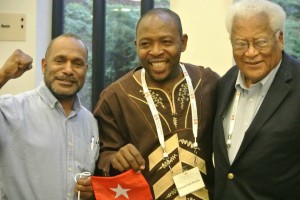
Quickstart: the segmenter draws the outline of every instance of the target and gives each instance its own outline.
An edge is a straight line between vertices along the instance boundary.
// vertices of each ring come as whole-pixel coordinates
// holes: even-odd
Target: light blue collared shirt
[[[98,142],[99,140],[97,122],[91,113],[82,106],[77,96],[75,102],[73,109],[70,114],[66,117],[62,106],[45,85],[44,81],[37,89],[13,96],[11,95],[4,95],[0,97],[0,199],[19,200],[54,200],[77,199],[74,190],[75,183],[74,178],[75,174],[86,171],[93,172],[95,167],[95,163],[98,157],[99,147]],[[96,142],[91,150],[91,140],[93,136]]]
[[[281,60],[280,63],[263,79],[247,88],[245,84],[244,76],[239,71],[235,87],[237,91],[238,89],[241,93],[237,109],[236,118],[232,135],[231,146],[228,150],[228,154],[230,163],[232,163],[239,149],[244,137],[245,133],[249,127],[252,122],[264,99],[273,81],[281,63]],[[226,142],[229,132],[230,115],[232,114],[233,104],[234,98],[227,112],[223,121],[224,132],[225,136],[225,142]]]

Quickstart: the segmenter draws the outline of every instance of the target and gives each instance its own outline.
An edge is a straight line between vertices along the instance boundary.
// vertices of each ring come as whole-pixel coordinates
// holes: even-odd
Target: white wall
[[[47,45],[51,38],[51,32],[52,0],[0,0],[0,13],[20,13],[26,15],[26,41],[0,41],[0,66],[2,66],[4,62],[11,53],[17,48],[21,49],[33,57],[33,69],[25,74],[21,77],[17,79],[11,80],[1,89],[0,94],[5,94],[9,93],[14,94],[27,90],[34,88],[39,84],[42,78],[41,73],[41,59],[43,58]]]
[[[228,34],[225,27],[225,16],[228,9],[233,1],[231,0],[170,0],[170,8],[177,13],[181,17],[183,29],[183,32],[187,34],[189,38],[188,41],[187,50],[182,55],[182,61],[211,68],[222,76],[233,64],[231,47]]]

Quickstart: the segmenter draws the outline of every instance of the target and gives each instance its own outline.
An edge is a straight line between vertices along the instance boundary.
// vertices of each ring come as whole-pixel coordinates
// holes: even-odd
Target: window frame
[[[99,98],[100,93],[104,89],[105,65],[105,25],[106,1],[93,0],[93,29],[92,58],[92,88],[91,95],[92,93],[91,102],[91,107],[93,111]],[[52,11],[52,39],[62,34],[63,33],[64,5],[64,0],[53,0]],[[154,8],[154,0],[141,0],[141,15],[150,10]]]

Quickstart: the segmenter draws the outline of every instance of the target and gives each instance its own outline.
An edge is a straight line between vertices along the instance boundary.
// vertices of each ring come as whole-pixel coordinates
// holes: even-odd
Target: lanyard
[[[163,150],[163,158],[167,158],[169,156],[168,155],[165,148],[165,143],[163,131],[161,121],[159,115],[159,114],[154,103],[151,95],[148,88],[145,77],[145,69],[143,68],[141,72],[141,80],[144,94],[151,111],[151,113],[155,122],[157,132],[160,144]],[[193,133],[195,140],[193,146],[196,149],[198,146],[197,140],[198,128],[198,121],[197,108],[195,96],[193,87],[191,79],[184,65],[180,64],[182,70],[188,86],[189,93],[191,105],[193,131]]]
[[[235,125],[236,120],[236,116],[237,112],[238,104],[240,98],[241,92],[238,90],[237,90],[235,95],[234,102],[231,112],[229,122],[229,130],[226,143],[227,145],[228,150],[231,147],[233,130]]]

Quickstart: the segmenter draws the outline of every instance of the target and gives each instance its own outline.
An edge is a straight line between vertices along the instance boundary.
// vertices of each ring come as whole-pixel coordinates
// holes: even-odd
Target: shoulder
[[[84,115],[89,118],[94,118],[94,117],[91,111],[86,108],[85,106],[81,105],[80,110],[80,112]]]
[[[137,84],[138,84],[136,79],[134,77],[134,73],[136,70],[137,69],[133,69],[121,77],[117,80],[112,83],[105,88],[103,90],[101,93],[100,98],[104,98],[103,97],[107,98],[107,97],[115,94],[120,95],[120,92],[124,91],[122,90],[127,90],[127,89],[132,87]]]
[[[232,78],[237,77],[239,70],[237,66],[235,65],[233,66],[221,77],[220,82],[225,81],[229,79],[231,80]]]
[[[140,85],[134,77],[134,72],[137,70],[135,69],[129,72],[120,78],[103,89],[99,96],[99,99],[97,103],[94,111],[94,115],[96,111],[97,112],[102,109],[108,109],[112,107],[116,107],[124,102],[126,102],[129,97],[129,93],[133,92],[131,91],[137,92]]]
[[[282,58],[283,62],[287,61],[293,64],[294,65],[295,65],[299,66],[300,64],[300,60],[294,56],[293,56],[289,54],[284,51],[282,53]]]
[[[8,94],[0,96],[0,110],[1,116],[5,116],[6,120],[7,121],[14,120],[14,124],[18,118],[22,118],[25,112],[26,113],[29,109],[31,113],[31,114],[35,115],[39,113],[40,110],[38,105],[38,96],[35,90],[25,92],[15,95]]]
[[[196,79],[200,79],[203,81],[208,81],[214,83],[216,83],[220,78],[220,76],[214,71],[209,67],[205,67],[200,65],[195,65],[187,63],[183,63],[185,66],[191,77],[191,79],[195,80]]]
[[[96,123],[97,124],[96,118],[95,117],[91,111],[84,106],[82,105],[81,104],[80,109],[77,114],[79,121],[83,123],[87,123],[92,125],[93,127]]]
[[[287,68],[288,65],[291,66],[294,73],[299,73],[300,69],[300,60],[287,54],[284,51],[281,65]]]
[[[34,99],[36,99],[38,95],[37,94],[37,89],[33,89],[35,90],[31,90],[14,95],[10,94],[1,95],[0,98],[2,103],[6,102],[6,103],[10,102],[14,102],[14,104],[23,104],[24,102],[31,101]]]

